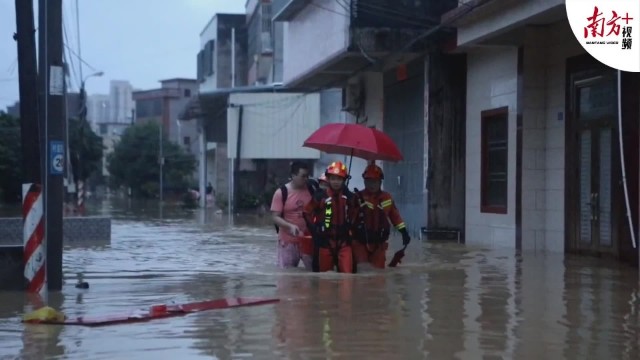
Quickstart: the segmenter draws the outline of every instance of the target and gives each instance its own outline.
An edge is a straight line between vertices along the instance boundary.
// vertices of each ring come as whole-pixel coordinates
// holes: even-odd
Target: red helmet
[[[339,161],[338,161],[331,163],[327,168],[324,174],[328,177],[330,175],[336,175],[341,177],[346,178],[348,173],[346,165]]]
[[[318,181],[321,182],[328,182],[327,178],[325,173],[323,173],[318,177]]]
[[[372,165],[368,165],[362,175],[364,179],[373,179],[380,180],[384,179],[384,174],[381,168],[374,164],[370,164]]]

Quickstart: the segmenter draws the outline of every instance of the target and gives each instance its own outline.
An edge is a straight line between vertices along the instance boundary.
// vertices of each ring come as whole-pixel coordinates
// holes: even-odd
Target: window
[[[189,89],[184,89],[184,97],[190,97],[191,95],[191,90]]]
[[[201,50],[197,55],[197,78],[199,82],[203,82],[205,78],[204,73],[204,50]]]
[[[506,214],[507,210],[508,188],[508,107],[494,109],[481,112],[481,212],[485,213]]]
[[[163,109],[163,103],[162,99],[158,98],[154,98],[150,99],[136,100],[136,114],[137,118],[155,117],[162,115]]]
[[[185,146],[189,146],[191,143],[190,138],[189,136],[185,136],[183,139],[183,143]]]

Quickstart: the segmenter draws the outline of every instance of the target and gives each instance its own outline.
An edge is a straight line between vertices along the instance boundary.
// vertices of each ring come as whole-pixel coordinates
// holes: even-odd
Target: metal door
[[[424,81],[422,76],[416,76],[395,84],[384,88],[384,130],[397,144],[404,157],[403,161],[396,164],[390,162],[384,163],[385,178],[384,189],[392,194],[410,232],[416,234],[422,226],[426,225],[426,218],[424,202],[424,100]]]

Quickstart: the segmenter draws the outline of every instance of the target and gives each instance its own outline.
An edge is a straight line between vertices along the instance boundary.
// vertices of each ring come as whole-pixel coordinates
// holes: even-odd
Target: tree
[[[21,196],[21,179],[22,175],[21,164],[22,159],[21,148],[21,134],[19,120],[14,118],[0,111],[0,194],[5,202],[20,202]],[[34,166],[39,166],[39,164],[34,164]]]
[[[159,152],[160,148],[159,135],[160,129],[158,123],[149,122],[142,124],[136,124],[126,129],[119,142],[115,145],[114,150],[107,158],[108,163],[107,167],[111,177],[111,186],[117,188],[122,186],[131,188],[132,194],[137,197],[154,197],[159,195]],[[168,141],[163,133],[163,154],[165,161],[163,168],[164,187],[178,189],[186,189],[195,168],[195,159],[193,155],[185,152],[179,145]]]
[[[69,146],[71,165],[71,169],[73,173],[74,182],[84,181],[97,171],[101,169],[104,148],[101,137],[97,135],[91,130],[90,125],[86,119],[80,119],[74,118],[69,120]]]

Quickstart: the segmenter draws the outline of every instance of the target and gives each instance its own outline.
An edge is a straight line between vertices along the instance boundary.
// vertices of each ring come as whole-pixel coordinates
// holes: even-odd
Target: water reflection
[[[454,359],[457,353],[464,348],[464,320],[466,273],[463,269],[454,269],[450,271],[438,270],[428,272],[426,276],[428,283],[424,295],[424,305],[425,339],[421,346],[425,357],[436,359]]]
[[[364,267],[356,275],[306,273],[302,269],[280,270],[274,267],[274,231],[268,219],[246,215],[230,220],[223,214],[185,210],[177,207],[111,202],[101,212],[114,214],[112,241],[108,245],[67,247],[64,259],[65,286],[62,292],[50,294],[50,304],[71,316],[114,313],[158,303],[196,301],[230,296],[251,297],[279,297],[280,304],[213,311],[146,323],[97,328],[45,326],[24,326],[18,319],[31,305],[23,294],[0,292],[0,358],[88,358],[95,359],[134,358],[188,358],[329,359],[340,358],[457,359],[500,358],[535,359],[636,359],[640,357],[640,309],[637,270],[596,259],[484,250],[452,244],[411,245],[409,254],[398,268],[378,271]],[[75,289],[77,281],[89,281],[90,289]]]

